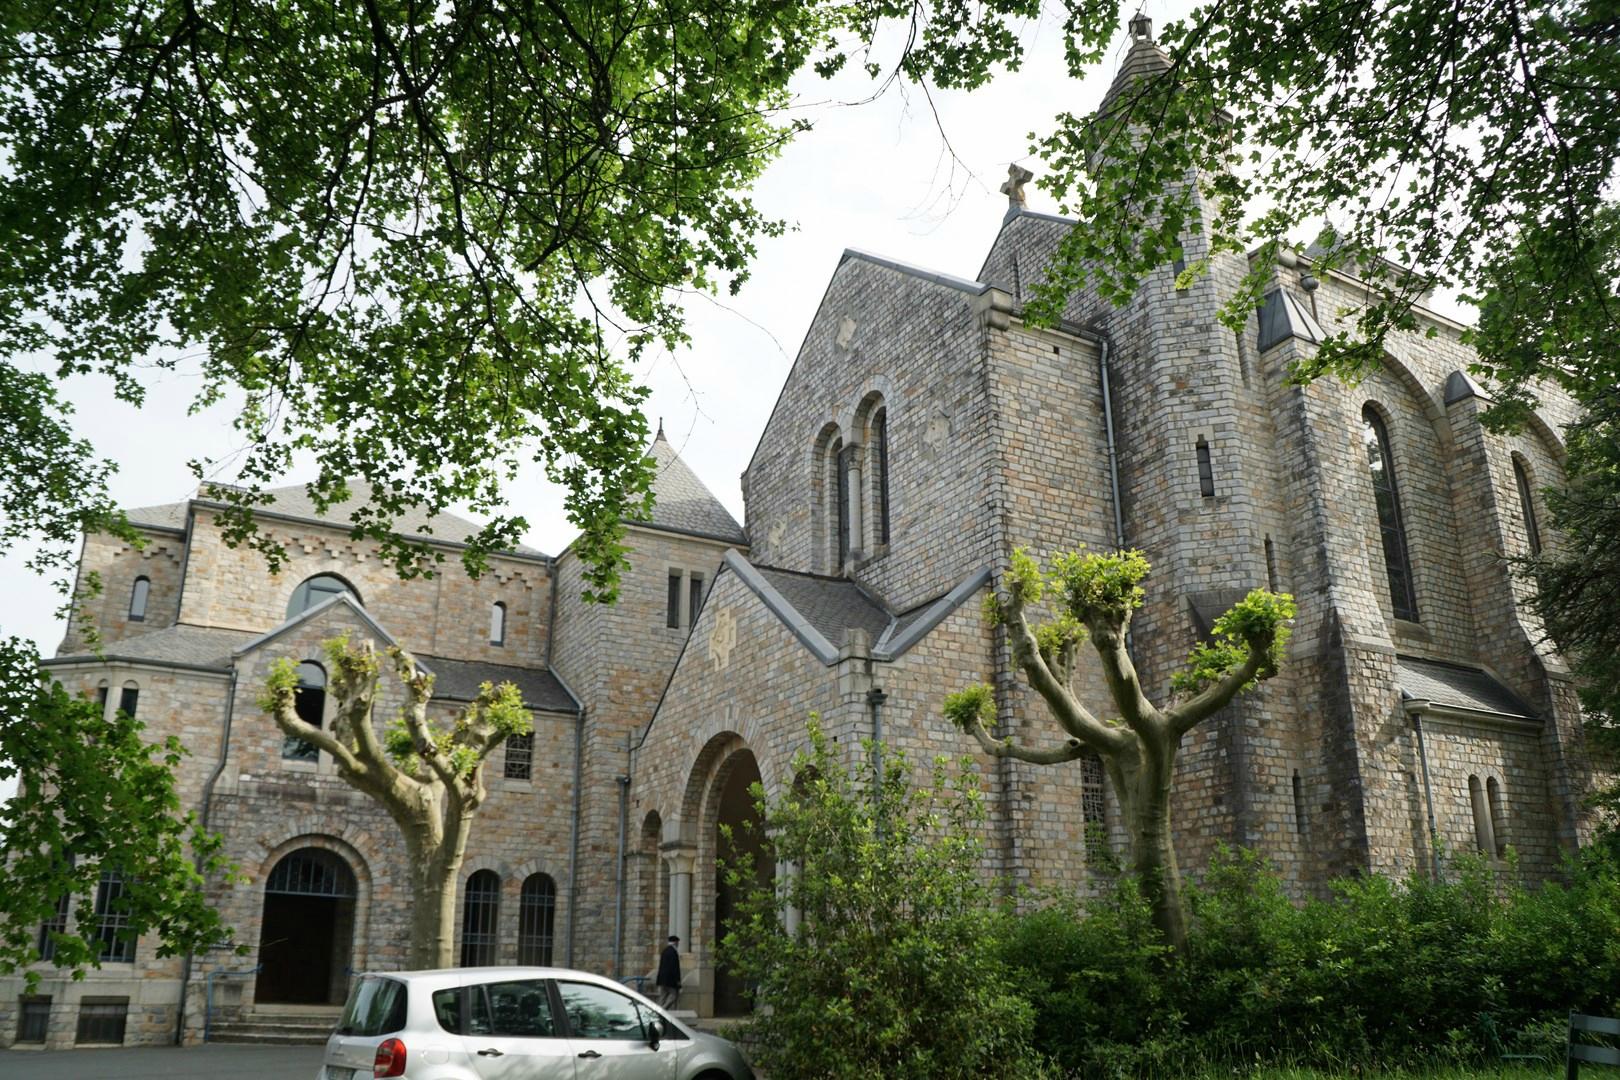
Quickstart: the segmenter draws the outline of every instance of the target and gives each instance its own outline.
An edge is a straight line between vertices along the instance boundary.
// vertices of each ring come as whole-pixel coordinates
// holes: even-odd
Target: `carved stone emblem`
[[[714,618],[707,648],[707,654],[716,672],[724,670],[729,664],[729,658],[737,643],[738,634],[735,616],[732,608],[728,606],[720,609]]]
[[[839,349],[849,349],[857,328],[857,324],[854,319],[846,315],[840,321],[834,342]]]
[[[786,522],[779,520],[771,525],[767,533],[767,547],[772,557],[780,557],[785,538]]]
[[[931,451],[938,453],[944,449],[950,438],[951,432],[951,417],[942,410],[938,410],[928,420],[924,434],[924,440]]]

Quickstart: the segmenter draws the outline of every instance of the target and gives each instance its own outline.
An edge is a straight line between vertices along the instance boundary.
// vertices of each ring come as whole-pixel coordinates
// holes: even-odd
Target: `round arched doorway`
[[[266,879],[258,956],[260,967],[254,999],[260,1004],[342,1004],[346,994],[349,962],[353,951],[357,887],[354,872],[341,857],[323,848],[305,847],[291,852],[278,861]]]
[[[715,783],[716,803],[713,850],[718,857],[710,869],[714,876],[715,920],[715,942],[722,941],[730,928],[748,886],[728,884],[718,864],[720,858],[743,864],[752,861],[755,881],[768,883],[774,878],[774,869],[765,850],[763,825],[750,788],[762,779],[753,752],[743,749],[732,754],[721,767]],[[744,980],[721,963],[715,966],[713,1008],[715,1016],[738,1016],[750,1012],[753,1004]],[[729,845],[722,830],[729,830]]]

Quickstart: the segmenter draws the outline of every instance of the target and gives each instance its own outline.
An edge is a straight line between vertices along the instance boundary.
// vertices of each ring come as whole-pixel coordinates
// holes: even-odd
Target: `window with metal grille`
[[[265,884],[265,893],[330,897],[341,899],[356,897],[357,891],[353,874],[346,863],[336,854],[321,848],[301,848],[283,857],[274,867]]]
[[[1198,436],[1195,446],[1201,496],[1206,497],[1211,497],[1215,495],[1215,490],[1210,450],[1206,440],[1203,436]]]
[[[1532,555],[1539,555],[1542,549],[1542,545],[1533,497],[1533,488],[1524,461],[1520,455],[1514,453],[1512,461],[1523,523],[1526,531],[1529,550]]]
[[[53,914],[41,923],[38,938],[38,949],[41,960],[50,960],[54,957],[56,945],[52,933],[65,933],[67,928],[70,903],[70,896],[64,892],[57,900]]]
[[[505,742],[504,777],[508,779],[530,780],[532,773],[533,737],[532,733],[509,735]]]
[[[704,580],[702,576],[693,574],[688,576],[688,628],[695,627],[702,604]]]
[[[1081,789],[1082,822],[1085,832],[1085,849],[1088,863],[1095,863],[1105,859],[1108,854],[1108,841],[1106,827],[1105,771],[1100,755],[1094,752],[1088,752],[1079,758]]]
[[[507,610],[505,604],[501,602],[496,602],[491,606],[490,621],[490,644],[497,646],[504,646],[506,633],[506,620]]]
[[[523,883],[520,898],[520,912],[518,938],[518,964],[548,966],[552,963],[553,954],[556,889],[553,880],[546,874],[538,873],[529,876]]]
[[[877,482],[875,486],[877,501],[876,543],[887,545],[890,541],[889,459],[887,436],[886,409],[875,412],[872,424],[877,472]]]
[[[500,883],[498,876],[491,870],[480,870],[470,876],[465,887],[461,955],[461,967],[493,966],[497,961],[497,929]]]
[[[1394,617],[1415,622],[1419,619],[1408,546],[1401,510],[1393,459],[1387,430],[1382,418],[1373,406],[1369,405],[1363,409],[1363,439],[1374,493]]]
[[[51,1003],[50,996],[24,996],[19,999],[19,1020],[17,1042],[25,1044],[43,1044],[47,1040]]]
[[[682,591],[682,573],[678,571],[670,571],[668,577],[666,627],[671,628],[678,628],[680,624],[680,606]]]
[[[130,621],[143,621],[146,613],[149,595],[150,585],[149,579],[143,575],[135,579],[132,590],[128,617]]]
[[[127,685],[121,689],[118,707],[119,711],[133,717],[137,714],[139,695],[138,687]]]
[[[320,664],[306,660],[297,667],[298,682],[294,695],[294,709],[299,719],[317,728],[323,727],[326,675]],[[291,760],[312,761],[318,760],[318,750],[314,744],[293,736],[283,736],[282,758]]]
[[[76,1044],[122,1044],[124,1040],[128,1009],[128,997],[115,998],[86,998],[81,1000],[77,1023]]]
[[[98,887],[94,911],[97,922],[95,938],[100,944],[99,958],[103,961],[126,963],[134,961],[136,942],[127,932],[129,920],[125,882],[120,871],[110,868],[103,870]]]

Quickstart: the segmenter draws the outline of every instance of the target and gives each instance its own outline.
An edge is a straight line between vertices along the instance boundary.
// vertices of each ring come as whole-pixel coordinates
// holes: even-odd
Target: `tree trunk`
[[[443,843],[434,844],[422,837],[413,838],[407,835],[407,854],[412,908],[407,967],[414,970],[454,967],[454,917],[460,860],[447,861]]]
[[[1174,747],[1149,756],[1157,759],[1127,778],[1121,801],[1131,842],[1132,866],[1152,907],[1154,922],[1163,935],[1166,944],[1176,951],[1184,948],[1187,938],[1187,922],[1178,867],[1170,827],[1170,794],[1174,763]]]

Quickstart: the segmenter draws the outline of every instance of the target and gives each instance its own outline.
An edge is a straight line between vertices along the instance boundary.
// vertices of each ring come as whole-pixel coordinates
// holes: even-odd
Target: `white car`
[[[688,1028],[633,991],[613,981],[584,972],[556,968],[496,967],[364,974],[356,981],[336,1030],[328,1040],[319,1080],[366,1080],[391,1076],[413,1080],[755,1080],[741,1052],[726,1040]]]

